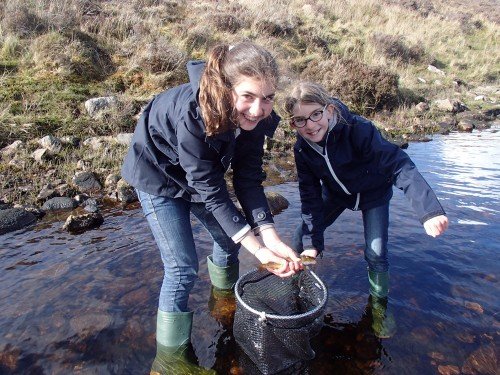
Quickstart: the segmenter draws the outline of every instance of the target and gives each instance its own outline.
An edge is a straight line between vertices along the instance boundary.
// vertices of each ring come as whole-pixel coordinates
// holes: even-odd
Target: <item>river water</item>
[[[450,229],[436,240],[427,236],[401,192],[396,189],[391,207],[390,248],[391,280],[390,303],[399,329],[392,338],[378,339],[372,334],[368,300],[368,285],[363,250],[362,220],[360,212],[345,212],[326,233],[327,250],[315,269],[330,290],[324,328],[311,342],[317,356],[299,373],[310,374],[498,374],[500,319],[499,312],[500,243],[500,133],[498,126],[486,131],[435,136],[431,143],[411,143],[408,152],[440,199],[450,219]],[[101,228],[78,235],[71,235],[61,229],[65,218],[46,218],[35,227],[0,236],[0,374],[147,374],[155,354],[155,322],[157,299],[162,277],[161,261],[152,236],[139,208],[136,204],[125,208],[109,207],[103,210],[105,221]],[[200,281],[196,284],[189,305],[195,311],[192,338],[199,364],[220,374],[248,374],[240,360],[242,353],[213,303],[205,259],[211,248],[209,237],[194,221],[200,262]],[[290,201],[290,207],[275,217],[278,230],[288,241],[299,218],[298,186],[294,182],[266,188],[280,193]],[[240,256],[242,274],[258,264],[244,249]]]

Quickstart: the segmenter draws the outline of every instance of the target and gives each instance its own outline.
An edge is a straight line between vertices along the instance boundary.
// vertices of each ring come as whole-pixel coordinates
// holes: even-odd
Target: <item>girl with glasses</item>
[[[303,267],[294,251],[283,242],[274,229],[273,220],[263,189],[263,147],[265,136],[272,137],[280,119],[272,109],[278,77],[278,67],[272,55],[266,50],[252,43],[244,42],[231,46],[222,44],[215,47],[208,55],[207,61],[190,61],[187,66],[190,82],[170,89],[158,95],[147,105],[138,122],[129,150],[122,167],[122,175],[129,184],[135,187],[142,207],[159,248],[164,267],[164,276],[159,298],[156,335],[158,353],[171,352],[189,343],[193,314],[188,307],[188,298],[197,277],[198,261],[190,219],[191,213],[204,225],[214,240],[213,253],[207,259],[209,274],[213,286],[219,290],[231,290],[238,279],[238,252],[241,244],[262,263],[281,263],[281,268],[270,271],[281,277],[289,276]],[[230,166],[233,171],[233,187],[245,214],[240,213],[230,197],[224,176]]]
[[[393,185],[402,190],[424,227],[427,234],[434,237],[443,233],[448,228],[448,220],[436,196],[407,154],[398,147],[382,138],[376,127],[368,120],[352,113],[343,103],[329,95],[322,86],[310,82],[301,82],[296,85],[285,100],[284,110],[290,118],[290,125],[299,133],[294,148],[294,153],[299,182],[302,216],[302,222],[296,230],[293,247],[304,255],[316,257],[324,250],[324,232],[339,216],[345,209],[360,210],[362,214],[366,247],[364,253],[367,263],[375,333],[382,338],[393,334],[395,327],[394,320],[386,310],[389,285],[389,267],[387,255],[389,208]]]

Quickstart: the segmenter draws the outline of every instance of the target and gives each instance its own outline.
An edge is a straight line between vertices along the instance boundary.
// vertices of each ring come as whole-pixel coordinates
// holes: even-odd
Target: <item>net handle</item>
[[[252,313],[258,317],[259,321],[264,322],[268,319],[284,320],[285,321],[295,319],[303,318],[313,314],[323,308],[326,303],[328,294],[326,287],[322,281],[312,270],[308,269],[301,271],[304,272],[309,272],[314,278],[324,292],[323,297],[319,305],[310,311],[300,314],[288,316],[284,316],[272,314],[268,314],[264,311],[259,311],[251,307],[243,301],[238,291],[240,285],[240,281],[245,279],[246,276],[257,271],[256,269],[250,271],[245,274],[236,282],[235,287],[235,295],[239,303],[245,308]]]

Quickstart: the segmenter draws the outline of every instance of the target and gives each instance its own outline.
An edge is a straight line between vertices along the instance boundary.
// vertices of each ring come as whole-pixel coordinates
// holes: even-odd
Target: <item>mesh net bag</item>
[[[313,271],[306,270],[287,278],[281,278],[265,270],[258,269],[249,272],[241,277],[235,285],[235,292],[237,303],[233,331],[235,339],[246,354],[264,375],[275,374],[294,367],[300,362],[313,359],[315,354],[310,345],[310,338],[318,334],[323,324],[323,314],[328,294],[325,285]]]

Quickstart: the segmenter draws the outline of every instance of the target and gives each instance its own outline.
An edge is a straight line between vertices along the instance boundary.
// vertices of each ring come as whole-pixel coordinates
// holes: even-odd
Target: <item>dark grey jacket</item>
[[[153,195],[184,199],[193,202],[202,202],[215,217],[228,236],[236,240],[251,227],[272,223],[273,219],[262,186],[265,175],[262,168],[263,148],[265,136],[272,137],[280,119],[274,112],[266,119],[261,121],[253,131],[232,130],[213,136],[207,137],[198,102],[199,81],[205,65],[203,61],[190,61],[187,66],[190,79],[190,83],[175,87],[156,96],[146,107],[137,124],[129,150],[122,167],[122,176],[130,184],[140,190]],[[244,218],[233,203],[228,192],[224,176],[230,165],[233,170],[233,183],[236,195],[245,213]]]
[[[376,127],[369,120],[354,114],[339,100],[333,99],[336,109],[336,123],[329,131],[326,137],[325,147],[312,143],[298,135],[294,150],[295,160],[297,168],[302,208],[302,217],[307,227],[303,240],[304,248],[312,247],[322,251],[324,247],[323,203],[322,199],[323,189],[339,205],[352,210],[363,210],[377,207],[386,203],[392,198],[392,185],[402,190],[422,223],[431,218],[445,213],[433,191],[419,172],[409,156],[397,146],[384,139]]]

